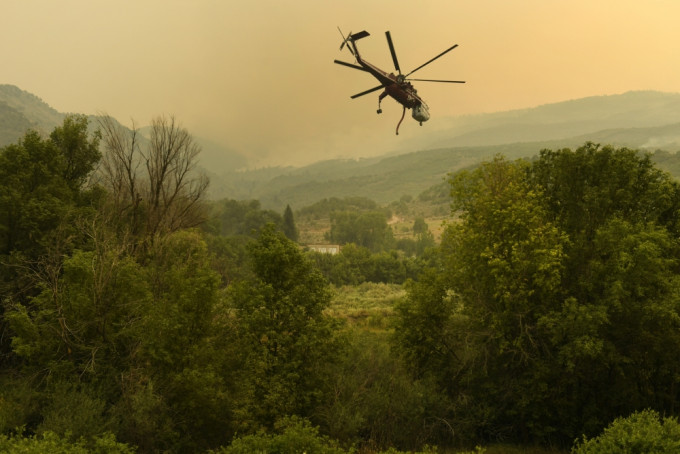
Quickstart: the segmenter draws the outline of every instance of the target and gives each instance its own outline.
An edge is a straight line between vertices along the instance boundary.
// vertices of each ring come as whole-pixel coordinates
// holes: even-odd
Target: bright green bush
[[[354,448],[342,449],[335,440],[320,434],[317,427],[312,426],[308,420],[297,417],[287,417],[278,421],[275,428],[276,433],[269,433],[262,431],[254,435],[250,435],[235,439],[230,446],[222,448],[216,451],[211,451],[211,454],[298,454],[302,453],[315,454],[353,454],[357,452]],[[426,446],[421,451],[415,452],[409,454],[435,454],[439,451],[434,447]],[[376,454],[405,454],[401,451],[391,448]],[[477,450],[474,454],[485,452]]]
[[[319,434],[318,428],[314,427],[306,420],[296,417],[289,417],[280,421],[275,425],[278,433],[272,434],[263,432],[235,439],[230,446],[222,448],[215,454],[251,454],[255,453],[282,454],[315,453],[320,454],[343,454],[348,452],[338,446],[336,442]]]
[[[589,440],[584,436],[581,441],[577,441],[572,450],[572,454],[651,454],[674,453],[680,452],[680,425],[674,417],[661,418],[657,411],[649,410],[637,412],[625,418],[618,418],[597,437]]]
[[[108,434],[97,437],[88,443],[81,439],[76,442],[69,442],[67,438],[62,438],[52,432],[46,432],[42,435],[29,437],[17,436],[11,437],[0,435],[0,452],[8,454],[43,454],[47,453],[54,454],[132,454],[136,451],[126,444],[118,443],[113,434]]]

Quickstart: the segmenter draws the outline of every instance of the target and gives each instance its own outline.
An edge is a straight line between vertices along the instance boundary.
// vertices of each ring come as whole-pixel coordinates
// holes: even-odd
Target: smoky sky
[[[529,107],[581,97],[622,93],[631,90],[680,91],[680,2],[673,0],[497,0],[459,1],[345,0],[341,1],[293,0],[286,2],[271,0],[120,0],[113,2],[62,0],[2,0],[3,24],[0,28],[2,81],[33,93],[61,112],[108,113],[125,124],[147,124],[155,115],[174,115],[192,134],[210,139],[249,156],[255,165],[301,164],[327,158],[371,156],[398,148],[401,141],[429,133],[448,117]],[[418,72],[418,77],[467,80],[465,85],[417,83],[418,93],[428,102],[433,119],[422,127],[406,119],[398,136],[393,135],[402,108],[388,98],[383,103],[383,115],[376,115],[378,92],[351,101],[350,96],[378,84],[368,74],[332,64],[334,58],[352,62],[352,55],[338,49],[341,41],[338,26],[346,33],[367,30],[372,35],[358,42],[364,58],[383,69],[394,70],[383,32],[390,30],[402,69],[411,70],[457,42],[460,47]]]

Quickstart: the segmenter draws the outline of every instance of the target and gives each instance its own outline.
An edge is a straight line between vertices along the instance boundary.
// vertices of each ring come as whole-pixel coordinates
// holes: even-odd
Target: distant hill
[[[39,98],[31,93],[24,91],[13,85],[0,84],[0,146],[4,146],[15,142],[24,135],[27,129],[31,128],[46,133],[51,132],[55,126],[61,123],[64,116],[52,108]]]
[[[680,159],[675,155],[680,148],[680,94],[643,91],[617,95],[592,97],[545,105],[530,109],[444,119],[432,124],[432,132],[418,141],[404,142],[401,150],[385,156],[367,159],[343,159],[329,160],[298,168],[282,167],[222,172],[218,169],[241,169],[247,166],[247,159],[232,149],[195,137],[203,149],[200,164],[211,177],[210,198],[259,199],[263,207],[281,211],[288,204],[297,209],[331,197],[363,196],[385,204],[398,200],[404,195],[416,196],[443,181],[450,172],[474,165],[497,154],[502,154],[509,158],[532,157],[544,148],[576,148],[587,141],[652,151],[661,167],[680,178]],[[36,96],[11,85],[0,85],[0,146],[16,142],[29,127],[47,133],[62,122],[64,114],[56,111]]]
[[[364,196],[383,204],[397,200],[403,195],[417,196],[421,192],[441,182],[449,173],[475,164],[496,154],[502,154],[509,158],[532,157],[542,149],[575,148],[588,141],[651,151],[662,150],[666,152],[661,167],[671,171],[680,166],[675,163],[674,153],[680,150],[680,94],[653,92],[628,92],[620,95],[593,97],[513,111],[448,119],[449,126],[429,134],[427,144],[411,142],[411,150],[378,158],[351,160],[330,160],[299,168],[275,168],[225,174],[212,178],[212,197],[255,198],[260,199],[264,207],[280,210],[288,204],[294,207],[303,207],[327,197]]]
[[[436,129],[424,139],[413,140],[405,145],[405,152],[417,149],[430,149],[454,146],[475,146],[566,139],[610,129],[656,127],[680,122],[680,93],[666,93],[651,91],[631,91],[620,95],[596,96],[544,105],[533,108],[486,114],[451,117],[437,121]]]
[[[0,146],[16,143],[30,127],[44,134],[48,134],[56,127],[62,124],[65,114],[57,111],[51,107],[40,98],[13,85],[0,84]],[[207,169],[222,168],[237,169],[247,167],[248,161],[244,156],[233,150],[203,138],[194,135],[194,139],[202,148],[200,165]],[[90,124],[93,129],[97,127],[97,116],[89,115]],[[143,136],[148,128],[141,128],[140,132]]]
[[[220,179],[212,178],[212,198],[259,199],[265,208],[280,210],[288,204],[297,209],[311,204],[324,198],[358,196],[367,197],[381,204],[385,204],[398,200],[404,195],[417,196],[424,191],[442,182],[452,172],[475,165],[500,153],[510,159],[535,156],[541,149],[576,148],[586,141],[581,139],[522,143],[488,146],[447,148],[414,152],[379,159],[363,160],[340,160],[323,162],[329,167],[316,174],[315,169],[304,167],[300,169],[270,169],[271,178],[264,178],[261,172],[240,172],[222,175]],[[221,181],[228,181],[229,185],[217,186]]]

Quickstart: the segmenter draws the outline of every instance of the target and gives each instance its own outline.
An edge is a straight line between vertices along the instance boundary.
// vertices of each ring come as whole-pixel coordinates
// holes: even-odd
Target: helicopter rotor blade
[[[399,65],[396,54],[391,37],[391,35],[389,31],[385,32],[391,54],[394,64],[395,68],[398,72],[400,75],[401,73]]]
[[[442,80],[424,79],[413,79],[409,78],[404,80],[415,81],[433,82],[452,83],[465,83],[465,81],[453,80]]]
[[[439,58],[457,47],[458,47],[458,44],[456,44],[441,53],[425,63],[408,73],[406,76],[410,75]]]
[[[359,97],[373,92],[383,88],[384,86],[382,85],[378,85],[380,86],[374,87],[372,88],[363,92],[351,96],[351,99],[354,99]]]
[[[336,59],[335,61],[334,59],[334,63],[345,66],[355,69],[363,71],[367,71],[368,70],[360,66],[349,63],[342,61]]]

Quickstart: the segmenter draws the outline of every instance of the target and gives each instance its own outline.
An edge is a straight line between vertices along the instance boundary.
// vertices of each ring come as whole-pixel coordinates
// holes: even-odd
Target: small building
[[[305,247],[309,250],[315,251],[320,253],[324,253],[334,255],[340,253],[340,245],[336,244],[310,244]]]

